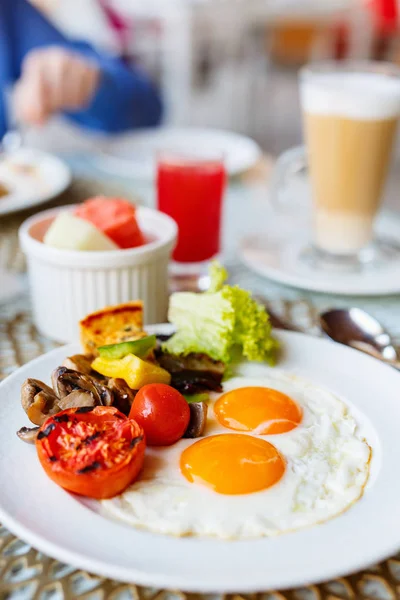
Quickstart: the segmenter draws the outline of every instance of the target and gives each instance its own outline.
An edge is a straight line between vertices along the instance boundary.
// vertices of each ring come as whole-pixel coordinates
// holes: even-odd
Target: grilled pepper
[[[207,393],[199,393],[195,394],[183,394],[184,397],[189,404],[192,403],[198,403],[202,402],[205,403],[209,402],[210,398],[209,394]]]
[[[155,335],[151,335],[136,340],[102,346],[98,348],[99,355],[104,358],[111,359],[120,359],[129,354],[132,354],[141,358],[145,358],[156,346],[157,340]]]
[[[146,384],[155,383],[162,383],[169,384],[171,379],[170,373],[157,365],[146,361],[132,354],[129,354],[119,359],[111,359],[100,356],[96,358],[92,364],[92,368],[99,373],[105,376],[123,379],[131,389],[137,390]]]

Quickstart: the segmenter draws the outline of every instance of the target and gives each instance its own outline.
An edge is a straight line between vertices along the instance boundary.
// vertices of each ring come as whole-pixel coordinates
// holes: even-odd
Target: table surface
[[[266,174],[270,166],[267,160],[259,168],[241,179],[230,182],[225,205],[222,258],[230,273],[230,281],[265,297],[276,312],[311,333],[318,335],[317,317],[320,311],[331,307],[360,306],[376,316],[400,343],[400,304],[398,296],[367,298],[346,298],[309,292],[286,287],[264,279],[248,271],[239,261],[236,252],[239,239],[247,233],[262,230],[263,223],[271,217],[267,204]],[[123,600],[131,598],[139,600],[184,600],[202,596],[173,591],[159,590],[123,584],[79,571],[41,554],[0,526],[0,599],[52,599]],[[263,600],[376,599],[390,600],[400,597],[400,555],[352,576],[318,585],[286,592],[268,592],[245,597]],[[53,343],[37,334],[31,320],[29,298],[26,293],[10,302],[0,305],[0,378],[5,377],[19,366],[53,347]],[[51,202],[50,206],[77,202],[97,193],[122,194],[145,205],[154,205],[154,193],[152,187],[145,183],[113,178],[96,170],[87,155],[67,157],[75,173],[75,181],[69,190],[59,198]],[[26,285],[24,260],[18,248],[16,232],[19,225],[31,212],[25,211],[0,219],[0,265],[17,274]]]

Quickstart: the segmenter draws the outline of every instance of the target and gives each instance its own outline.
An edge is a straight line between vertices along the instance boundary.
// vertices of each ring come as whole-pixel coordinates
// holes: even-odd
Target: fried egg
[[[159,533],[180,536],[188,535],[217,537],[223,539],[242,539],[276,535],[314,525],[341,514],[361,497],[369,475],[370,447],[358,432],[356,422],[345,403],[330,392],[313,383],[274,369],[265,371],[266,377],[237,376],[225,382],[223,394],[213,394],[209,405],[207,426],[203,437],[195,440],[183,439],[169,447],[148,448],[143,470],[138,480],[119,496],[102,502],[104,512],[131,525]]]

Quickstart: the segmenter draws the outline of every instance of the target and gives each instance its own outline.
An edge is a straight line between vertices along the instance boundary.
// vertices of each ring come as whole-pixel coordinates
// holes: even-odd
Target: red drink
[[[173,255],[175,261],[185,263],[194,263],[209,260],[218,253],[220,246],[220,240],[222,201],[226,178],[223,162],[219,160],[206,160],[194,158],[189,158],[165,154],[160,159],[158,165],[157,187],[158,195],[158,208],[176,221],[179,229],[178,242]]]

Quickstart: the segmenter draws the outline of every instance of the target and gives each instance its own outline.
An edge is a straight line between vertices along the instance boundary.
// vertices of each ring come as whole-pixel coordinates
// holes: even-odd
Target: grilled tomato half
[[[40,428],[36,442],[36,448],[40,462],[46,473],[54,482],[70,492],[97,499],[110,498],[120,493],[135,480],[143,465],[146,444],[143,430],[134,420],[129,419],[114,407],[97,406],[67,409],[47,419]]]

